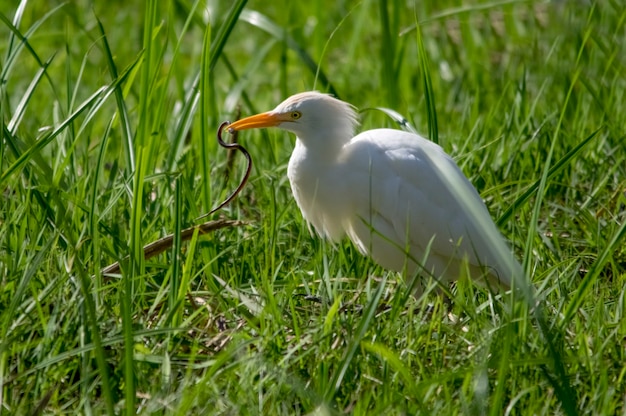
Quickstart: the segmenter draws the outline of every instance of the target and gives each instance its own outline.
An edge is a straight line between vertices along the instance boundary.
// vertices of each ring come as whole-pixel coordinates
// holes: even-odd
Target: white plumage
[[[304,217],[321,236],[338,242],[346,233],[363,254],[368,254],[383,267],[412,275],[417,272],[430,274],[444,282],[455,280],[467,271],[472,278],[509,288],[514,274],[521,276],[521,268],[510,252],[477,192],[452,159],[437,145],[415,134],[391,129],[376,129],[363,132],[353,137],[358,121],[353,107],[328,95],[315,92],[306,92],[291,96],[271,111],[239,120],[229,126],[230,131],[275,126],[295,133],[297,137],[295,148],[289,161],[288,174],[294,197]]]

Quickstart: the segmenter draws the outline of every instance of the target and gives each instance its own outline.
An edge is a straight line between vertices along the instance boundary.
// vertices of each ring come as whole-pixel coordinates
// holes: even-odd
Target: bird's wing
[[[348,233],[361,249],[369,252],[367,245],[372,245],[371,236],[372,228],[389,240],[406,249],[420,264],[427,253],[426,266],[438,269],[446,266],[442,262],[451,261],[459,263],[465,256],[470,265],[495,269],[498,279],[510,286],[510,273],[517,272],[516,266],[504,265],[499,253],[506,253],[493,245],[506,245],[491,218],[479,195],[452,159],[437,145],[416,135],[396,130],[379,129],[367,131],[355,137],[345,148],[345,165],[350,167],[350,172],[346,172],[350,187],[360,195],[354,208],[366,226],[356,224]],[[384,264],[385,259],[392,255],[390,262],[400,261],[387,250],[372,256],[387,268],[391,264]]]

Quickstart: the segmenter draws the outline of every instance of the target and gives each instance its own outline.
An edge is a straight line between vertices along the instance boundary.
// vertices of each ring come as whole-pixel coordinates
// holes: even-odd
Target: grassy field
[[[145,1],[14,1],[0,10],[0,192],[0,414],[355,414],[626,415],[626,9],[621,1],[351,1]],[[235,188],[245,166],[240,156],[231,165],[214,138],[219,123],[269,109],[293,93],[314,89],[331,92],[361,109],[362,128],[401,126],[376,106],[395,110],[452,155],[483,197],[493,217],[526,268],[537,299],[533,305],[459,281],[448,302],[431,292],[415,300],[402,276],[381,269],[346,242],[335,247],[311,234],[292,198],[285,171],[295,138],[278,130],[244,132],[239,138],[255,160],[250,182],[230,207],[199,221]],[[173,244],[163,254],[144,260],[142,246],[187,227],[220,218],[244,221]],[[105,275],[103,267],[120,260],[121,271]]]

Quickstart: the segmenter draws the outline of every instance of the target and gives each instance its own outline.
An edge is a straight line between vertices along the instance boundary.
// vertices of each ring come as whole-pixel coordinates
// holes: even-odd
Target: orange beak
[[[266,112],[255,115],[241,119],[231,124],[227,127],[230,132],[238,131],[248,129],[259,128],[272,127],[276,126],[286,120],[281,114],[277,114],[272,112]]]

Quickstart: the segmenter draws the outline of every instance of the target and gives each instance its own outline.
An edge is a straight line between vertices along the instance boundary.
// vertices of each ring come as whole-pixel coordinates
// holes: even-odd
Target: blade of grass
[[[9,122],[7,127],[11,134],[15,134],[16,130],[24,115],[35,90],[38,86],[48,67],[54,59],[54,55],[47,59],[39,69],[26,90],[23,94],[21,99],[14,111],[13,116]]]
[[[263,14],[253,10],[244,10],[241,14],[240,19],[264,31],[277,39],[286,43],[288,48],[293,50],[306,67],[314,74],[316,74],[316,81],[318,78],[324,89],[334,96],[339,97],[336,90],[324,72],[319,70],[319,66],[299,43],[292,37],[285,33],[284,29]]]
[[[49,11],[34,23],[23,36],[21,32],[16,26],[19,24],[21,17],[21,11],[16,12],[14,23],[9,20],[3,13],[0,13],[0,21],[4,23],[11,32],[9,36],[9,46],[7,49],[7,56],[0,73],[0,85],[4,86],[7,82],[19,55],[23,47],[27,49],[36,61],[40,67],[44,65],[43,61],[41,60],[28,40],[42,24],[64,6],[63,2]],[[49,81],[50,86],[55,92],[55,83],[46,75]],[[26,6],[27,1],[23,1],[20,5],[20,9]],[[15,38],[19,39],[20,42],[14,46]]]
[[[379,0],[379,17],[381,29],[382,40],[380,44],[381,81],[380,85],[387,94],[386,104],[393,107],[398,104],[399,93],[397,89],[394,66],[396,50],[396,38],[392,36],[391,29],[392,25],[390,21],[388,9],[388,0]]]
[[[365,108],[359,111],[362,113],[369,110],[375,110],[383,112],[385,114],[398,124],[404,131],[407,131],[415,134],[419,134],[415,128],[411,124],[403,115],[396,111],[388,108],[380,107],[375,107],[373,108]]]
[[[622,223],[603,249],[598,255],[595,261],[585,276],[575,293],[572,299],[568,305],[560,324],[560,328],[564,330],[574,316],[588,294],[593,285],[602,273],[606,265],[620,247],[623,247],[624,240],[626,239],[626,221]]]
[[[510,356],[512,348],[512,343],[516,342],[518,335],[515,331],[515,327],[513,323],[510,323],[504,326],[504,334],[499,335],[502,341],[498,346],[499,363],[496,374],[496,378],[494,390],[490,396],[490,401],[489,405],[490,409],[489,416],[496,416],[501,414],[506,398],[505,391],[506,385],[506,381],[510,374]]]
[[[385,345],[375,342],[373,343],[362,341],[361,344],[365,351],[378,357],[382,361],[389,364],[394,371],[398,374],[403,381],[404,387],[411,392],[411,397],[419,399],[423,394],[416,383],[414,378],[409,371],[406,365],[396,353]],[[420,402],[420,406],[424,405]]]
[[[42,265],[45,256],[48,251],[57,240],[57,238],[48,238],[42,245],[40,250],[33,259],[29,261],[29,265],[22,277],[21,277],[16,289],[12,296],[11,301],[7,308],[2,312],[2,343],[0,343],[0,353],[4,353],[7,348],[8,331],[14,315],[18,307],[19,303],[23,301],[23,297],[27,290],[30,282],[33,277]],[[39,239],[43,239],[41,235]]]
[[[4,171],[0,177],[0,183],[4,182],[13,174],[21,168],[26,162],[30,160],[35,152],[38,152],[51,142],[66,128],[93,104],[104,97],[108,96],[106,87],[101,87],[86,100],[65,120],[57,127],[52,132],[44,134],[36,143],[18,157],[16,161]]]
[[[336,26],[328,37],[325,43],[323,48],[318,62],[312,90],[316,90],[317,80],[319,79],[321,71],[322,62],[326,54],[328,48],[331,42],[335,35],[352,14],[355,9],[360,6],[360,2],[352,7],[342,18]]]
[[[20,144],[15,136],[17,130],[24,116],[35,91],[40,84],[43,76],[47,73],[47,69],[54,58],[53,54],[37,72],[25,92],[23,93],[22,98],[13,112],[13,116],[6,127],[8,131],[5,136],[5,138],[9,144],[16,158],[20,157]],[[43,179],[47,179],[52,178],[53,174],[51,167],[46,163],[39,153],[35,153],[31,156],[33,160],[41,170]]]
[[[111,128],[114,122],[113,116],[107,125],[102,137],[97,159],[96,167],[93,172],[92,189],[90,200],[88,216],[88,227],[91,240],[93,260],[101,258],[100,241],[100,235],[98,227],[97,213],[98,209],[97,207],[99,186],[98,186],[102,171],[105,157],[105,153],[110,135]],[[100,272],[100,264],[94,260],[94,289],[96,294],[101,293],[102,281],[102,275]],[[96,296],[96,308],[100,307],[100,296]]]
[[[228,112],[232,112],[239,102],[244,90],[249,84],[254,77],[253,75],[266,60],[268,54],[275,44],[277,39],[272,39],[264,45],[258,47],[256,53],[252,56],[236,82],[230,87],[230,91],[224,101],[224,110]]]
[[[373,295],[365,309],[353,336],[346,348],[340,363],[340,367],[334,374],[324,395],[324,399],[329,402],[334,398],[338,391],[349,368],[353,361],[355,354],[366,334],[374,318],[378,306],[386,285],[387,276],[385,275],[381,281],[376,283],[379,285],[376,291]]]
[[[178,301],[181,305],[188,293],[190,288],[189,286],[192,279],[191,273],[193,269],[192,261],[188,261],[183,265],[182,276],[180,282],[180,286],[178,290]],[[193,259],[195,255],[197,246],[199,239],[198,238],[201,234],[199,229],[195,231],[190,241],[186,251],[186,255],[188,259]],[[186,326],[183,322],[182,326],[185,327]]]
[[[565,411],[569,416],[577,414],[576,396],[571,386],[564,363],[564,345],[565,339],[561,333],[554,328],[550,328],[543,312],[541,305],[537,305],[534,310],[534,314],[545,342],[547,343],[552,365],[550,369],[546,368],[545,373]],[[548,176],[555,147],[558,140],[561,128],[572,93],[581,70],[577,70],[572,79],[562,107],[560,116],[545,161],[541,179],[537,189],[537,196],[534,205],[527,237],[524,259],[525,270],[530,272],[530,262],[540,211],[548,182]]]
[[[178,176],[175,180],[175,194],[174,205],[175,209],[174,218],[174,241],[172,247],[171,277],[169,287],[169,305],[170,313],[173,317],[171,326],[175,327],[179,327],[182,316],[180,312],[179,294],[180,286],[180,271],[182,251],[181,236],[183,218],[182,187],[182,177]]]
[[[179,113],[174,113],[178,116],[173,131],[170,138],[170,142],[171,150],[168,154],[166,166],[166,171],[171,171],[174,161],[179,155],[189,130],[190,123],[182,122],[188,114],[185,110],[191,108],[196,109],[193,103],[187,103],[188,99],[185,99],[184,109]],[[185,21],[181,31],[177,36],[176,44],[170,62],[166,80],[162,83],[168,85],[172,79],[175,78],[176,67],[175,62],[180,56],[181,47],[185,44],[189,29],[194,20],[197,15],[197,10],[201,3],[201,0],[196,0],[188,11],[188,15]],[[163,93],[158,112],[160,119],[172,116],[165,114],[168,110],[165,102],[168,102],[168,95]],[[197,91],[190,91],[185,93],[185,98],[190,97],[193,102],[193,96],[197,96]]]
[[[93,345],[93,351],[98,369],[98,373],[100,380],[100,387],[108,414],[111,415],[115,414],[114,403],[109,372],[109,366],[106,359],[107,353],[104,348],[101,333],[99,315],[93,297],[96,295],[92,291],[90,278],[86,272],[86,268],[77,254],[74,259],[76,271],[80,281],[81,288],[83,292],[83,299],[87,314],[88,325],[87,326],[91,331],[89,335]],[[134,351],[133,347],[130,352]]]
[[[560,172],[571,163],[574,158],[581,153],[585,146],[591,142],[592,140],[602,128],[598,128],[569,151],[558,161],[548,169],[546,178],[547,182]],[[533,195],[538,191],[542,181],[541,177],[535,182],[510,205],[497,220],[496,223],[499,227],[503,226],[524,204]]]
[[[141,68],[140,89],[138,100],[138,123],[134,154],[137,158],[135,162],[136,169],[133,173],[133,184],[130,225],[130,260],[129,271],[123,278],[123,288],[120,292],[120,298],[124,339],[124,360],[123,364],[124,382],[125,412],[128,416],[135,414],[135,381],[133,319],[133,306],[135,302],[135,288],[142,288],[141,279],[144,273],[145,261],[143,254],[142,225],[144,186],[150,150],[151,124],[150,110],[152,94],[150,89],[154,70],[151,66],[153,62],[153,49],[157,47],[153,34],[157,28],[157,16],[158,4],[156,0],[149,0],[145,7],[143,39],[143,64]]]
[[[200,140],[200,156],[203,185],[202,191],[204,207],[202,212],[208,212],[211,208],[211,195],[210,166],[208,142],[208,126],[207,126],[209,102],[209,78],[211,74],[211,26],[207,24],[203,41],[203,51],[201,61],[200,86]]]
[[[232,6],[228,13],[223,23],[216,34],[215,40],[210,43],[211,47],[209,63],[208,68],[213,70],[218,60],[224,56],[222,52],[238,20],[247,12],[243,10],[248,0],[237,0]],[[190,8],[186,3],[182,2],[178,4],[189,14],[193,14],[190,17],[193,22],[202,27],[206,31],[205,25],[207,25],[198,13],[194,13],[196,9],[196,3]],[[197,87],[197,81],[193,83]]]
[[[428,135],[430,140],[439,145],[437,112],[434,93],[430,73],[428,57],[426,51],[420,26],[416,23],[416,33],[417,41],[418,59],[424,91],[424,97],[426,102],[428,121]],[[417,15],[415,16],[415,19],[417,23]]]
[[[122,130],[122,142],[124,147],[126,158],[126,163],[131,172],[135,171],[135,157],[133,143],[132,144],[133,134],[131,130],[129,116],[124,98],[123,91],[119,83],[115,89],[115,95],[118,113]],[[98,27],[101,37],[105,57],[106,57],[110,74],[113,81],[117,80],[119,76],[117,69],[104,27],[99,18],[95,16]]]
[[[223,50],[239,18],[244,12],[244,8],[247,3],[247,0],[237,0],[232,6],[225,21],[221,26],[217,33],[214,41],[210,43],[211,47],[209,63],[208,67],[209,71],[213,71],[218,59],[221,57]]]
[[[13,135],[6,127],[4,132],[5,138],[11,141],[10,145],[16,155],[17,160],[4,171],[0,177],[0,183],[4,182],[13,174],[23,167],[23,165],[54,140],[60,134],[66,129],[71,127],[72,123],[86,110],[87,114],[76,136],[80,135],[81,132],[93,117],[97,114],[99,109],[113,92],[118,84],[123,82],[139,61],[135,61],[125,70],[121,77],[116,80],[110,85],[106,87],[101,87],[97,90],[77,107],[72,113],[51,132],[45,132],[42,137],[37,140],[35,144],[21,154],[17,153],[19,147]]]
[[[210,167],[208,143],[206,138],[208,137],[207,130],[208,110],[210,107],[210,100],[211,96],[209,87],[214,68],[236,23],[248,0],[238,0],[231,8],[227,17],[216,35],[216,39],[211,42],[211,28],[208,23],[205,29],[205,34],[203,42],[203,51],[201,61],[201,73],[199,78],[200,86],[199,90],[202,97],[200,101],[200,115],[201,119],[200,126],[201,167],[203,183],[204,184],[203,191],[204,212],[208,212],[211,208],[210,181]]]
[[[484,11],[509,5],[526,3],[530,3],[532,0],[505,0],[501,1],[497,1],[482,3],[466,5],[447,9],[441,12],[433,14],[400,32],[400,37],[414,30],[417,30],[418,25],[429,23],[440,20],[445,20],[451,17],[453,17],[480,11]]]
[[[165,171],[171,171],[177,169],[176,165],[177,159],[180,155],[186,139],[193,123],[200,96],[197,86],[201,77],[199,72],[191,83],[185,96],[183,105],[178,116],[177,124],[174,129],[173,138],[171,145],[172,149],[168,152],[165,164]]]
[[[7,367],[10,367],[9,360],[9,347],[13,338],[9,333],[11,326],[15,319],[14,316],[18,308],[19,303],[23,301],[23,297],[28,289],[29,283],[37,271],[42,267],[41,263],[43,262],[45,256],[48,251],[57,240],[57,238],[50,238],[41,246],[41,250],[29,262],[28,268],[24,272],[20,278],[7,309],[6,308],[0,316],[0,333],[1,337],[0,346],[0,403],[4,403],[4,399]]]

